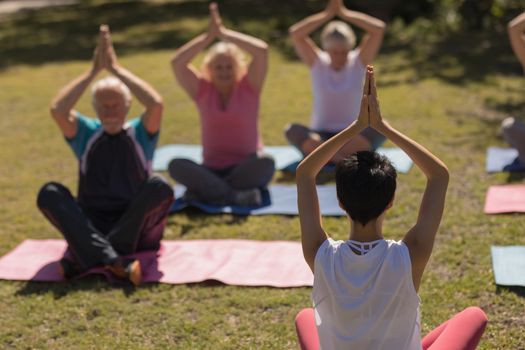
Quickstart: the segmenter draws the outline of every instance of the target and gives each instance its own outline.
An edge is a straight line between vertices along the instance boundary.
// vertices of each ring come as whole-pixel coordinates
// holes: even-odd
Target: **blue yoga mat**
[[[198,163],[202,163],[202,147],[199,145],[193,145],[180,144],[176,145],[166,145],[156,149],[153,161],[153,171],[166,171],[170,161],[175,158],[183,158],[192,160]],[[277,169],[291,172],[295,172],[297,166],[302,159],[302,155],[294,146],[265,146],[264,153],[271,155],[275,160]],[[386,156],[392,161],[398,172],[403,173],[408,173],[413,163],[411,159],[399,148],[381,148],[376,151]],[[333,171],[333,166],[328,165],[323,171]]]
[[[295,185],[273,185],[263,192],[263,205],[259,207],[229,206],[222,206],[207,204],[199,202],[187,202],[181,197],[186,190],[184,186],[177,185],[175,188],[175,194],[177,198],[172,207],[172,213],[180,211],[188,207],[194,207],[210,214],[218,214],[227,213],[239,215],[298,215],[297,200],[297,193]],[[317,189],[321,212],[322,216],[344,216],[347,214],[338,206],[335,185],[318,185]]]
[[[505,166],[509,164],[518,156],[518,152],[516,149],[508,148],[493,147],[489,147],[487,151],[486,164],[486,170],[488,173],[499,172],[503,172]]]
[[[491,246],[491,250],[493,270],[496,284],[498,285],[511,286],[525,286],[525,246]]]

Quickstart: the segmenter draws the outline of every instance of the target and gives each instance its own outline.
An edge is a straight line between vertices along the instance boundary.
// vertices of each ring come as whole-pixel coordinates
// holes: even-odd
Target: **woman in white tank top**
[[[381,118],[372,67],[368,67],[357,119],[342,131],[316,149],[298,166],[296,176],[302,247],[305,259],[314,274],[312,297],[314,308],[300,313],[295,321],[302,349],[344,350],[348,349],[375,350],[474,350],[488,321],[480,308],[469,308],[435,330],[421,341],[418,291],[423,273],[431,254],[443,213],[449,178],[449,173],[445,164],[425,148],[395,129]],[[383,234],[383,223],[387,211],[392,207],[397,185],[396,169],[387,158],[374,152],[366,151],[357,152],[337,164],[335,176],[338,202],[348,215],[350,226],[349,239],[336,241],[329,237],[322,225],[316,188],[316,177],[323,166],[341,147],[367,127],[373,127],[406,153],[422,171],[427,181],[416,222],[400,241],[386,240]]]
[[[385,23],[380,20],[362,13],[346,9],[341,0],[329,0],[327,8],[321,12],[305,18],[290,28],[290,33],[296,50],[302,61],[310,67],[311,72],[313,99],[313,109],[309,127],[295,123],[288,125],[285,132],[288,141],[299,149],[306,156],[322,143],[346,127],[356,119],[359,109],[365,66],[372,62],[379,50],[383,39]],[[363,150],[374,150],[384,141],[384,137],[369,127],[354,138],[333,157],[332,162],[338,162],[347,155]],[[321,35],[322,51],[310,37],[311,33],[336,16],[364,30],[366,34],[356,49],[355,35],[349,25],[341,21],[332,21],[325,26]]]

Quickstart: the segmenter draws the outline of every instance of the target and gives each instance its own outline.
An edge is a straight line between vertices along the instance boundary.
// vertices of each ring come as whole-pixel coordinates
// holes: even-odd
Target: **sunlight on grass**
[[[437,63],[427,62],[423,71],[417,64],[427,57],[421,51],[412,57],[403,50],[387,50],[376,63],[382,112],[391,123],[430,149],[445,161],[452,173],[445,215],[421,289],[423,332],[428,331],[468,305],[479,305],[487,312],[490,322],[479,349],[517,349],[525,347],[525,299],[523,295],[494,285],[489,249],[491,244],[525,244],[525,218],[519,215],[486,216],[482,214],[485,192],[489,185],[508,183],[506,174],[487,175],[484,171],[485,148],[491,145],[503,145],[497,127],[506,115],[525,115],[524,80],[520,73],[500,74],[492,65],[473,79],[461,78],[473,69],[459,57],[454,58],[443,48],[444,57]],[[0,309],[4,311],[0,323],[0,342],[3,348],[90,348],[97,344],[97,348],[264,349],[297,348],[293,320],[297,310],[310,305],[310,289],[242,288],[211,283],[179,286],[147,285],[134,289],[109,286],[102,280],[90,278],[82,281],[59,284],[4,282],[0,283]],[[70,59],[63,62],[9,64],[0,74],[0,168],[0,255],[5,253],[27,238],[56,238],[61,237],[35,207],[36,193],[42,184],[51,180],[62,182],[75,192],[78,168],[73,155],[49,115],[48,105],[58,89],[89,67],[89,53],[83,60]],[[265,143],[271,145],[285,144],[282,128],[291,121],[308,123],[311,106],[311,94],[308,69],[297,61],[290,61],[282,50],[272,49],[270,69],[262,97],[260,125]],[[131,52],[119,58],[122,64],[154,85],[165,98],[165,112],[160,143],[199,143],[198,116],[193,103],[174,81],[169,64],[174,48]],[[171,216],[164,236],[169,239],[238,238],[269,240],[299,240],[298,218],[277,216],[240,218],[227,215],[207,216],[191,212]],[[388,216],[385,228],[388,237],[399,239],[414,224],[425,177],[415,168],[408,175],[401,175],[395,204]],[[206,25],[197,15],[178,22],[141,23],[118,32],[115,37],[117,51],[131,37],[135,37],[139,46],[154,39],[142,34],[155,27],[154,35],[184,30],[189,37]],[[328,218],[323,221],[327,229],[335,238],[346,239],[348,225],[344,218]],[[77,107],[86,114],[93,115],[87,92]],[[138,115],[142,109],[135,100],[130,115]],[[257,22],[246,21],[245,26],[257,31]],[[439,75],[429,74],[447,66]],[[0,38],[6,34],[0,28]]]

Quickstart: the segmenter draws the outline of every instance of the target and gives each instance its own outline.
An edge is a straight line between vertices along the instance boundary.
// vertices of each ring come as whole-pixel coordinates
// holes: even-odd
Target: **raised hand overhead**
[[[108,25],[100,25],[100,32],[102,44],[102,57],[104,68],[113,73],[119,66],[116,53],[112,42],[110,30]]]
[[[218,6],[215,2],[211,2],[209,6],[209,16],[208,35],[212,38],[219,38],[222,25],[222,20],[220,17],[218,10]]]

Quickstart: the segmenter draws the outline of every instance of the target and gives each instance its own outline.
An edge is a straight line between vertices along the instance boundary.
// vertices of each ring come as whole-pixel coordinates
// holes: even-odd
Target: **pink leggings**
[[[478,307],[469,307],[456,315],[452,318],[439,326],[423,338],[422,343],[423,350],[472,350],[476,348],[487,324],[487,318],[484,312]],[[315,323],[313,309],[309,308],[300,311],[297,316],[295,322],[300,346],[302,350],[319,350],[319,341]]]

